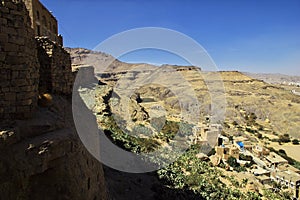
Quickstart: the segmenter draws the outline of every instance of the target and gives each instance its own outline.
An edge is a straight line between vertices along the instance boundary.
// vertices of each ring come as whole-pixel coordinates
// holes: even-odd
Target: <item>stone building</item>
[[[269,155],[264,157],[269,168],[276,169],[279,165],[288,164],[288,161],[282,157],[277,154],[273,152],[269,152],[271,153]]]
[[[39,94],[47,92],[48,93],[68,95],[71,94],[74,77],[72,73],[70,56],[59,43],[52,40],[51,37],[55,40],[57,37],[57,23],[54,17],[36,0],[31,1],[27,0],[23,1],[4,0],[0,2],[0,85],[0,119],[20,119],[29,118],[35,111],[37,107],[37,102]],[[36,37],[32,23],[33,18],[31,17],[33,10],[28,9],[28,5],[40,5],[40,10],[34,9],[47,19],[52,19],[51,23],[56,29],[51,31],[47,29],[45,32],[51,36],[43,37]],[[48,18],[45,17],[48,12]]]
[[[23,0],[0,0],[0,7],[0,180],[0,199],[12,200],[17,199],[27,200],[32,199],[70,199],[79,200],[83,199],[104,200],[108,199],[102,166],[87,150],[79,139],[73,124],[72,107],[70,100],[66,95],[72,92],[73,76],[71,69],[70,55],[65,51],[63,47],[49,37],[37,37],[32,26],[32,20]],[[48,91],[54,99],[51,106],[42,108],[38,106],[38,96]]]
[[[31,26],[34,31],[36,37],[37,36],[45,36],[49,37],[49,39],[61,45],[63,44],[62,37],[61,35],[58,35],[58,24],[56,19],[48,9],[38,0],[24,0],[24,2],[29,13],[29,14],[31,21]]]
[[[220,135],[222,131],[222,126],[218,124],[212,124],[208,125],[202,124],[204,125],[200,125],[193,127],[193,134],[195,137],[194,143],[197,144],[208,144],[213,147],[217,145],[218,145],[218,138]]]
[[[72,93],[72,89],[74,77],[72,73],[71,65],[71,61],[69,53],[63,48],[59,45],[52,41],[47,37],[36,37],[37,45],[37,54],[40,65],[40,70],[39,72],[40,76],[39,81],[39,93],[41,94],[46,93],[50,93],[70,95]]]
[[[0,119],[20,119],[30,117],[36,108],[38,95],[39,71],[40,66],[37,57],[36,42],[34,37],[34,33],[31,27],[31,22],[26,9],[23,3],[15,3],[10,0],[0,1]]]
[[[300,175],[297,173],[291,171],[285,170],[287,171],[278,171],[276,170],[271,173],[271,179],[276,182],[282,184],[280,185],[284,185],[289,188],[293,191],[294,198],[298,200],[299,199],[300,199],[299,191],[300,185]]]
[[[277,168],[278,170],[282,170],[282,171],[286,170],[294,172],[300,174],[300,169],[294,167],[290,165],[285,163],[285,164],[278,165]]]
[[[227,146],[221,145],[223,146],[219,146],[215,147],[216,155],[220,157],[221,159],[228,160],[229,157],[233,157],[237,159],[239,159],[239,150],[236,146],[232,145]]]
[[[268,155],[270,154],[270,150],[265,147],[264,147],[257,145],[254,147],[253,146],[252,152],[254,155],[260,158],[264,158],[263,157]]]

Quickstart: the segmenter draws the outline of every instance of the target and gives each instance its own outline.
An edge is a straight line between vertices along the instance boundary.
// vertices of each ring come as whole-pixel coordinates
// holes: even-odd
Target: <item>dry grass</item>
[[[300,145],[294,145],[291,143],[284,144],[280,145],[278,143],[272,142],[269,146],[274,148],[276,150],[282,149],[286,152],[288,156],[293,158],[294,159],[300,162]]]

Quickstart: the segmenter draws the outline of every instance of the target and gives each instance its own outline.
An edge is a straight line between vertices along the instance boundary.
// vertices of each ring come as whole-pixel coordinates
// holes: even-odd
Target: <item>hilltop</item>
[[[254,113],[257,118],[257,123],[266,128],[266,134],[273,134],[278,135],[287,133],[294,137],[299,138],[298,129],[300,118],[298,114],[300,111],[300,101],[299,96],[295,95],[288,89],[279,85],[274,85],[258,79],[253,78],[246,73],[242,73],[237,71],[222,71],[218,73],[221,76],[224,87],[226,98],[226,117],[225,122],[232,124],[234,121],[246,126],[245,113]],[[128,72],[132,72],[134,68],[149,70],[156,70],[157,66],[145,64],[133,64],[122,62],[105,53],[95,52],[84,49],[77,48],[75,49],[67,49],[71,55],[73,67],[83,64],[87,64],[85,58],[89,58],[88,60],[89,64],[97,64],[98,67],[108,62],[112,63],[105,71],[106,76],[102,77],[102,81],[115,85],[115,83],[121,79],[122,83],[126,82],[123,75]],[[183,66],[173,66],[190,85],[195,92],[203,112],[202,117],[209,115],[210,99],[209,91],[205,82],[210,73],[201,71],[200,68]],[[160,87],[153,89],[153,87],[144,87],[139,89],[139,95],[150,97],[159,97],[160,101],[169,102],[165,105],[174,108],[174,94],[170,96],[162,96],[160,95],[166,93],[168,89]],[[178,84],[178,80],[164,80],[163,76],[156,78],[156,82],[160,77],[164,81],[168,81],[168,84]],[[171,109],[170,112],[179,112],[175,109]],[[297,80],[295,76],[289,80]],[[139,76],[137,75],[135,81]],[[180,95],[180,91],[177,95]]]

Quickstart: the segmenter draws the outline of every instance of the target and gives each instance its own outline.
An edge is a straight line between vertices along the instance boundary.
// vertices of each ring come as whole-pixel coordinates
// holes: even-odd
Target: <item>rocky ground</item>
[[[16,199],[20,199],[24,200],[29,199],[96,199],[107,199],[107,195],[102,164],[95,160],[82,145],[77,135],[73,125],[71,105],[68,98],[54,95],[52,101],[48,107],[39,107],[33,118],[27,120],[7,121],[1,122],[0,137],[0,173],[1,181],[0,185],[1,199],[11,200]]]

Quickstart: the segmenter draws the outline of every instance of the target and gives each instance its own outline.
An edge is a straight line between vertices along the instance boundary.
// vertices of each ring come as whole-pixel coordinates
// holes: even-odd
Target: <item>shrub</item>
[[[283,143],[287,143],[291,141],[289,135],[290,134],[283,134],[285,135],[281,135],[280,134],[279,139],[278,141]]]
[[[286,155],[286,154],[285,150],[281,149],[277,152],[282,155]]]
[[[264,129],[264,128],[261,124],[259,127],[260,132],[261,131],[265,130]]]
[[[299,140],[297,139],[293,139],[292,142],[294,145],[299,145]]]
[[[247,132],[252,133],[253,133],[253,134],[257,132],[257,131],[247,127],[246,130]]]
[[[231,167],[235,168],[240,166],[238,162],[237,164],[237,159],[233,157],[229,157],[227,161],[228,163]]]

